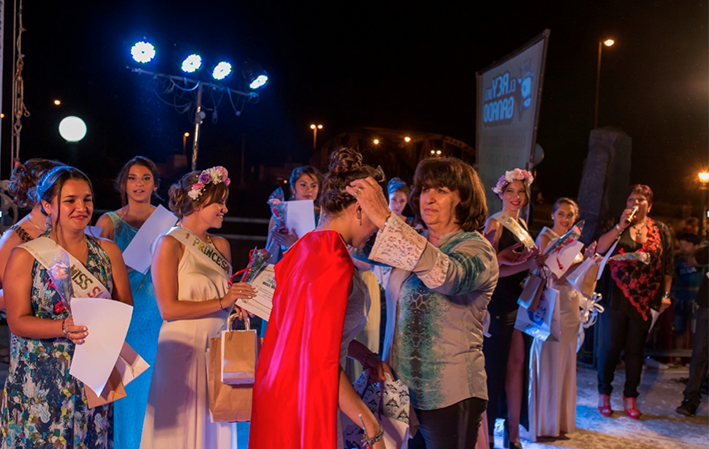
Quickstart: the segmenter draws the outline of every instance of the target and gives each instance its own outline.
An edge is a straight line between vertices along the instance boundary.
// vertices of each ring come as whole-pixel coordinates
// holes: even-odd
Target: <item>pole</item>
[[[196,105],[195,118],[195,127],[193,143],[193,148],[191,166],[191,170],[194,171],[196,170],[199,142],[200,132],[200,128],[202,121],[202,109],[201,105],[202,93],[202,83],[200,82],[197,89]]]
[[[313,147],[314,151],[316,149],[317,133],[317,126],[316,126],[314,127],[313,128]]]
[[[599,40],[598,47],[597,73],[595,97],[594,124],[594,129],[598,127],[598,120],[599,100],[600,78],[601,63],[602,49],[602,41]]]

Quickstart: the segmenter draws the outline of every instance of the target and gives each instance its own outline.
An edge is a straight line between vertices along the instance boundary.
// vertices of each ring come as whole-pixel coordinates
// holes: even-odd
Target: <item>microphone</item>
[[[633,206],[631,214],[626,218],[625,222],[629,225],[633,220],[638,210],[638,206]]]

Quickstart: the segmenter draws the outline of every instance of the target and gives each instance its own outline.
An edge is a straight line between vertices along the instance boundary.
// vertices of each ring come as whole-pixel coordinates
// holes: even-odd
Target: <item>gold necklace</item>
[[[641,226],[635,225],[631,227],[635,232],[635,240],[637,241],[642,232],[646,227],[647,223],[647,218],[645,218],[641,224],[639,225]]]

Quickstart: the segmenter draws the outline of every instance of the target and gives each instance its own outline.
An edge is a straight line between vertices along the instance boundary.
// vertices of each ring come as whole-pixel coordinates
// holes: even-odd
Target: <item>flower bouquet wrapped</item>
[[[279,229],[285,228],[286,222],[286,211],[284,195],[283,191],[281,187],[279,187],[269,196],[269,200],[267,202],[270,206],[272,215],[276,226]]]
[[[544,254],[552,254],[556,252],[560,252],[564,248],[570,245],[579,240],[581,236],[585,222],[585,220],[580,220],[568,231],[560,237],[553,242],[545,249]]]
[[[50,279],[49,285],[57,291],[60,297],[61,302],[55,305],[55,313],[59,314],[65,310],[71,315],[71,311],[69,303],[70,299],[73,295],[73,287],[68,253],[64,250],[54,255],[53,266],[46,271]]]
[[[650,264],[650,256],[647,252],[637,251],[636,252],[626,253],[622,253],[612,256],[609,260],[616,261],[638,261],[645,264]]]

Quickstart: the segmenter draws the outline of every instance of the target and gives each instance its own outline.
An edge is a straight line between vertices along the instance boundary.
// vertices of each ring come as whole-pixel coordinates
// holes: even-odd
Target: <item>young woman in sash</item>
[[[169,188],[169,206],[180,219],[179,224],[157,240],[151,267],[157,302],[163,321],[159,334],[158,347],[141,440],[141,448],[223,449],[236,447],[236,424],[223,422],[211,423],[209,408],[205,352],[210,338],[217,335],[236,299],[253,297],[255,292],[250,285],[243,283],[228,284],[231,273],[231,252],[228,240],[207,233],[210,228],[220,229],[225,215],[229,181],[227,170],[220,166],[188,173]]]
[[[57,161],[45,159],[29,159],[23,164],[18,164],[13,170],[10,181],[9,192],[13,199],[13,203],[20,209],[31,209],[28,214],[5,231],[0,239],[0,289],[4,279],[4,271],[11,252],[15,247],[34,239],[46,232],[47,226],[47,219],[41,209],[40,203],[35,197],[35,191],[38,180],[50,169],[63,164]],[[0,290],[0,311],[5,309],[4,299]]]
[[[75,345],[83,342],[91,330],[73,320],[46,272],[53,267],[55,255],[68,253],[73,279],[82,278],[82,283],[73,282],[74,295],[109,297],[132,305],[128,275],[119,249],[112,241],[85,236],[84,231],[93,214],[93,196],[91,183],[84,173],[74,167],[60,166],[52,169],[39,182],[36,193],[50,228],[46,237],[40,237],[13,250],[5,270],[6,279],[13,279],[5,287],[8,322],[14,337],[11,352],[11,362],[4,392],[2,412],[2,447],[108,448],[113,446],[112,423],[113,405],[109,404],[89,409],[84,385],[69,373]]]
[[[485,232],[497,252],[500,267],[499,280],[488,306],[490,316],[489,337],[485,341],[483,347],[487,377],[489,399],[487,411],[489,439],[493,441],[495,418],[506,418],[506,430],[511,447],[520,449],[519,424],[526,416],[526,391],[528,371],[529,338],[520,331],[514,328],[518,307],[517,301],[522,290],[522,283],[531,268],[535,267],[531,249],[535,244],[529,235],[525,221],[519,217],[520,211],[529,204],[530,187],[534,177],[527,170],[515,169],[501,176],[493,190],[502,199],[502,211],[489,217],[486,223]],[[502,399],[506,398],[506,416],[501,415],[500,410],[505,409]]]
[[[362,247],[377,229],[357,204],[355,197],[346,192],[346,187],[354,180],[377,175],[373,168],[362,164],[362,155],[351,149],[341,147],[330,156],[330,171],[324,181],[320,202],[322,217],[317,229],[300,238],[275,267],[277,287],[273,299],[273,310],[259,359],[254,387],[252,417],[249,445],[252,449],[309,448],[331,449],[344,447],[338,419],[338,408],[358,425],[364,420],[371,448],[384,449],[383,431],[378,421],[354,390],[343,369],[347,356],[358,360],[373,373],[376,380],[382,379],[385,367],[376,355],[354,339],[364,325],[368,308],[366,287],[355,271],[347,245]]]
[[[114,408],[114,444],[116,449],[139,449],[140,441],[152,374],[152,367],[155,362],[159,332],[162,322],[155,298],[155,294],[151,275],[134,270],[128,272],[134,304],[134,309],[126,341],[151,367],[143,374],[126,386],[127,397],[117,402]],[[123,207],[113,212],[108,212],[99,218],[97,226],[102,228],[101,237],[113,240],[123,252],[156,208],[151,203],[151,199],[155,197],[160,181],[155,164],[149,159],[142,156],[136,156],[124,165],[115,181],[115,186],[120,194]]]

